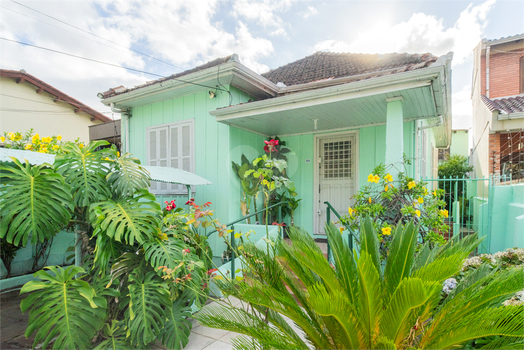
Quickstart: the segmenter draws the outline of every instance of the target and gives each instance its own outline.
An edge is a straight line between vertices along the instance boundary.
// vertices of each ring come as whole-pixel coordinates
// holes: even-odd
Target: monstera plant
[[[485,348],[522,348],[524,325],[524,305],[503,306],[502,301],[523,288],[524,272],[521,268],[499,273],[477,274],[460,282],[454,294],[443,300],[441,295],[443,282],[461,269],[463,262],[480,242],[474,234],[461,240],[450,240],[446,245],[432,249],[427,245],[416,253],[419,230],[413,223],[396,227],[386,262],[380,260],[379,243],[370,217],[361,225],[360,251],[350,251],[336,228],[332,225],[325,227],[334,258],[329,262],[311,236],[294,228],[289,231],[292,244],[282,241],[276,243],[272,254],[267,254],[267,248],[244,244],[242,253],[244,278],[240,280],[223,280],[216,281],[224,294],[239,298],[249,308],[216,306],[204,309],[196,318],[206,326],[237,332],[243,334],[232,341],[236,349],[449,349],[459,347],[472,339],[496,335],[497,339]],[[294,327],[289,326],[288,321],[293,321]]]
[[[63,145],[64,153],[56,156],[54,164],[32,165],[15,160],[0,164],[2,182],[0,208],[1,221],[0,238],[11,244],[22,245],[29,241],[36,242],[53,236],[68,225],[84,235],[83,258],[82,267],[47,267],[35,274],[38,280],[29,282],[22,288],[21,293],[30,293],[21,305],[23,312],[29,311],[29,322],[26,337],[36,334],[34,344],[61,349],[111,348],[116,349],[145,348],[154,341],[159,341],[170,348],[179,350],[187,344],[192,324],[185,319],[190,315],[192,305],[201,306],[204,301],[207,267],[184,240],[186,227],[166,226],[162,218],[163,213],[153,194],[148,192],[150,181],[149,174],[131,154],[120,155],[114,148],[102,148],[108,144],[104,140],[82,146],[75,144]]]

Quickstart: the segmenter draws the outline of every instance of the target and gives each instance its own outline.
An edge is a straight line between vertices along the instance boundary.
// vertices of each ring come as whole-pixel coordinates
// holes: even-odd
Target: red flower
[[[217,271],[219,269],[214,268],[216,269],[211,269],[207,271],[208,276],[209,275]]]
[[[278,152],[278,150],[276,148],[277,144],[278,146],[279,141],[274,139],[269,140],[271,141],[265,141],[263,142],[267,145],[265,146],[264,147],[264,151],[268,153],[273,152]]]
[[[275,221],[275,222],[272,223],[272,225],[276,225],[279,226],[284,227],[286,226],[285,222],[279,223]]]
[[[174,208],[169,205],[167,205],[166,210],[168,211],[170,211]]]
[[[187,248],[183,250],[184,255],[185,254],[190,253],[190,249],[188,248]]]

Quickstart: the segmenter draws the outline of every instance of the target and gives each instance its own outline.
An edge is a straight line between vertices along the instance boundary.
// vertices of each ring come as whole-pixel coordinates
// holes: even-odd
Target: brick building
[[[480,177],[486,177],[490,175],[495,175],[518,180],[524,182],[524,34],[493,40],[483,39],[474,50],[474,63],[472,87],[473,122],[472,127],[473,149],[471,155],[471,161],[475,168],[475,176]]]

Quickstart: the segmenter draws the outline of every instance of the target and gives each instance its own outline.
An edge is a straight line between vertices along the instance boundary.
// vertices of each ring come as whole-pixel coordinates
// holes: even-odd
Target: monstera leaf
[[[131,156],[128,152],[121,157],[117,157],[111,164],[112,168],[111,172],[107,176],[107,181],[110,185],[113,191],[119,195],[124,197],[131,196],[140,189],[146,189],[150,187],[150,177],[148,172],[138,164],[141,162],[136,158],[131,157]]]
[[[167,240],[164,240],[157,238],[149,242],[144,243],[143,247],[145,251],[145,256],[148,262],[157,270],[159,266],[165,266],[173,270],[184,258],[183,250],[188,247],[180,240],[170,236]]]
[[[167,285],[155,272],[151,271],[144,275],[140,273],[134,273],[129,276],[129,296],[124,301],[128,306],[126,312],[126,317],[128,321],[128,338],[133,345],[143,349],[159,335],[164,325],[167,315],[165,310],[173,306],[172,305]]]
[[[155,196],[151,194],[146,190],[139,190],[134,198],[123,198],[116,200],[109,200],[92,204],[91,209],[90,219],[94,227],[103,231],[111,238],[119,242],[124,241],[129,245],[133,245],[135,241],[141,244],[152,238],[152,233],[156,232],[160,224],[160,205],[155,200]]]
[[[70,211],[74,206],[71,195],[71,187],[64,183],[64,178],[52,170],[49,165],[31,166],[27,160],[24,165],[16,159],[12,158],[14,165],[7,163],[0,163],[0,182],[4,185],[0,187],[0,216],[1,220],[0,229],[0,237],[15,245],[26,245],[29,235],[32,234],[31,243],[41,242],[54,236],[69,220],[71,216]]]
[[[126,338],[125,323],[121,321],[112,320],[111,324],[105,324],[105,327],[103,328],[104,338],[107,338],[99,343],[93,350],[105,350],[109,349],[114,350],[127,350],[133,348],[128,342]]]
[[[21,294],[32,292],[29,296],[21,302],[21,309],[24,313],[30,308],[28,326],[24,336],[29,337],[36,332],[33,347],[43,341],[42,348],[47,348],[49,342],[55,338],[53,348],[58,349],[86,349],[91,348],[91,341],[97,331],[103,327],[106,314],[106,299],[96,296],[95,291],[88,283],[79,279],[74,279],[75,275],[85,271],[80,267],[71,266],[65,269],[58,267],[49,267],[34,274],[41,280],[27,282],[21,290]]]
[[[109,161],[105,159],[109,151],[103,149],[98,151],[96,149],[101,146],[108,145],[107,141],[98,141],[89,143],[86,147],[81,148],[75,144],[67,144],[62,147],[67,153],[63,155],[58,155],[55,159],[55,166],[60,174],[64,176],[67,183],[71,185],[75,204],[79,207],[87,207],[92,203],[100,201],[110,197],[109,187],[105,179],[109,169]]]
[[[185,305],[186,301],[179,297],[166,312],[168,319],[161,334],[162,344],[170,349],[178,350],[184,348],[188,342],[188,338],[193,324],[188,319],[191,315],[191,308]]]

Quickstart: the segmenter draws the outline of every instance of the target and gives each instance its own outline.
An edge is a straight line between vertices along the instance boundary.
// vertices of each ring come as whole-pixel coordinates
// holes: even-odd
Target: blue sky
[[[166,76],[222,56],[237,53],[245,65],[260,73],[319,51],[375,53],[398,52],[443,54],[454,50],[453,76],[454,128],[469,128],[471,117],[470,91],[472,64],[472,51],[482,38],[492,39],[524,33],[524,2],[503,0],[469,1],[384,1],[250,0],[149,0],[38,1],[16,0],[22,4],[119,44],[117,46],[59,22],[9,0],[0,0],[0,37],[23,41],[76,55],[113,63]],[[154,77],[89,62],[0,40],[1,68],[17,70],[23,69],[98,110],[108,112],[95,95],[99,92],[120,85],[131,87]],[[170,64],[165,64],[140,55],[130,49],[141,51]]]

